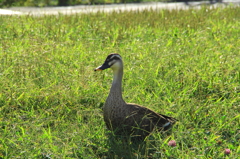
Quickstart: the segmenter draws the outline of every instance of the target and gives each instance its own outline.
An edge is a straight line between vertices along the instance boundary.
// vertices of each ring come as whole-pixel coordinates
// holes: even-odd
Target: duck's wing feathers
[[[139,122],[140,121],[144,122],[145,124],[149,124],[149,126],[153,127],[157,126],[158,128],[156,129],[161,130],[166,130],[170,128],[177,120],[175,118],[160,114],[153,111],[147,108],[136,104],[129,103],[127,104],[130,116],[134,117],[135,120]]]

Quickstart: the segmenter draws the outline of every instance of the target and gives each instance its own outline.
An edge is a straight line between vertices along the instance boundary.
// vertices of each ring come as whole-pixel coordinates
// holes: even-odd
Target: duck
[[[123,61],[121,56],[117,53],[109,54],[102,65],[94,69],[94,71],[102,71],[106,69],[111,68],[113,72],[113,79],[109,94],[107,98],[103,107],[103,116],[106,127],[116,135],[126,136],[131,137],[137,140],[144,140],[148,136],[155,130],[160,131],[160,132],[169,130],[172,126],[176,123],[177,119],[164,115],[155,112],[146,107],[142,106],[132,103],[126,103],[122,96],[122,89],[123,67]]]

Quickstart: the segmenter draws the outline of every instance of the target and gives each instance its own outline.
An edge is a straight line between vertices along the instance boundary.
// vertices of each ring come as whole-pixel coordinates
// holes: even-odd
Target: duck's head
[[[116,53],[111,53],[113,54],[109,54],[106,59],[104,63],[100,66],[95,69],[94,71],[100,71],[105,69],[110,68],[114,70],[118,70],[123,68],[123,66],[122,59],[120,55]]]

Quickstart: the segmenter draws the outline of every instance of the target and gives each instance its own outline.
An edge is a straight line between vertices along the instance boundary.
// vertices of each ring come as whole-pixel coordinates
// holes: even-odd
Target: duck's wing
[[[161,114],[155,112],[145,107],[135,104],[128,103],[127,105],[129,109],[129,117],[132,116],[136,122],[141,123],[141,121],[150,126],[153,127],[157,126],[159,130],[166,130],[170,128],[177,120],[178,119]],[[148,129],[151,130],[151,129],[152,128]]]

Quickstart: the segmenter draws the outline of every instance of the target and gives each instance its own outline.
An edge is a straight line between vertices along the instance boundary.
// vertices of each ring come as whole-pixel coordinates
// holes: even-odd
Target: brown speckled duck
[[[123,62],[121,56],[116,53],[108,55],[103,65],[96,68],[95,71],[98,71],[110,68],[113,70],[113,80],[111,88],[105,104],[103,108],[104,120],[106,124],[108,129],[112,130],[117,135],[121,135],[134,137],[139,140],[143,140],[155,129],[162,131],[169,129],[176,121],[174,118],[159,114],[145,107],[135,104],[127,103],[123,100],[122,95],[122,88],[123,66]]]

